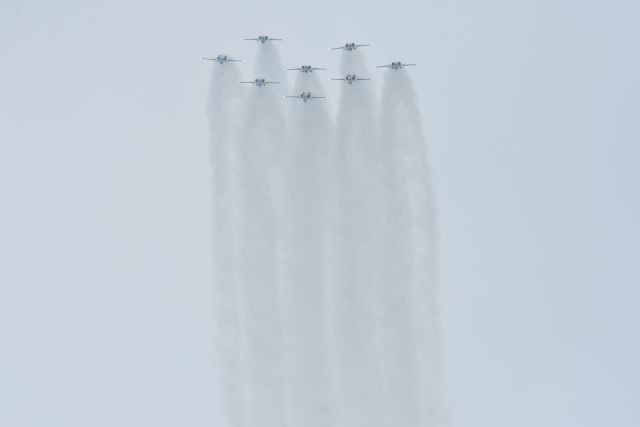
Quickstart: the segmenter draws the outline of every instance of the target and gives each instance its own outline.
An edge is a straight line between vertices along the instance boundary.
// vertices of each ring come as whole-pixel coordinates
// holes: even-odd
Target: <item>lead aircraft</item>
[[[243,40],[252,41],[257,41],[263,44],[264,44],[271,41],[282,41],[285,39],[281,38],[272,38],[267,35],[259,35],[255,38],[243,38]]]
[[[331,48],[330,50],[338,50],[353,51],[360,47],[363,47],[370,46],[370,44],[357,44],[354,42],[349,42],[351,43],[346,43],[345,45],[338,47]]]

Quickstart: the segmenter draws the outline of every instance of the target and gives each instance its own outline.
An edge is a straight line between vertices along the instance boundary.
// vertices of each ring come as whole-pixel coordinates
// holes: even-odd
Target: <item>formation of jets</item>
[[[232,58],[225,54],[221,54],[214,57],[203,57],[202,60],[216,61],[221,65],[230,62],[241,62],[241,60]],[[289,95],[284,97],[289,98],[295,98],[300,99],[305,103],[311,99],[326,99],[326,96],[314,96],[310,91],[305,91],[298,95]],[[375,68],[387,68],[393,70],[399,70],[405,67],[419,65],[412,63],[403,63],[399,60],[386,65],[380,65]],[[277,81],[269,81],[264,78],[257,78],[251,81],[242,81],[239,83],[248,84],[252,84],[258,87],[263,87],[272,84],[281,84]],[[364,78],[358,77],[355,73],[351,73],[342,78],[331,78],[331,80],[345,81],[350,85],[357,81],[362,81],[371,80],[371,78]],[[371,46],[368,44],[358,44],[354,42],[349,42],[342,46],[332,48],[329,50],[336,50],[353,51],[361,47]],[[245,38],[242,40],[256,41],[262,44],[273,41],[283,41],[283,38],[275,38],[265,35],[259,35],[254,38]],[[303,65],[296,68],[288,68],[289,71],[298,71],[305,74],[311,73],[317,70],[326,70],[326,68],[315,67],[310,65]]]

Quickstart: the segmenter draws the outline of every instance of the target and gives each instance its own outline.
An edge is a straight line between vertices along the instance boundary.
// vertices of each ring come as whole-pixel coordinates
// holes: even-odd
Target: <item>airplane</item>
[[[266,35],[259,35],[255,38],[245,38],[242,40],[257,41],[263,44],[270,41],[282,41],[285,39],[281,38],[272,38]]]
[[[328,97],[322,96],[314,96],[309,92],[305,92],[303,91],[300,95],[290,96],[285,96],[283,97],[290,98],[295,98],[302,99],[302,101],[306,103],[309,99],[325,99]]]
[[[326,68],[322,68],[314,67],[310,65],[302,65],[301,67],[297,68],[289,68],[286,70],[290,71],[292,70],[295,71],[301,71],[301,72],[306,74],[314,71],[315,70],[326,70]]]
[[[369,80],[373,80],[370,78],[360,78],[355,75],[357,74],[347,74],[345,78],[332,78],[329,80],[340,80],[345,81],[349,84],[351,84],[355,81]]]
[[[242,81],[239,83],[246,84],[253,84],[258,87],[266,86],[268,84],[280,84],[280,82],[272,81],[266,81],[266,79],[262,78],[257,78],[252,81]]]
[[[370,44],[357,44],[353,42],[349,43],[347,43],[343,46],[332,48],[328,50],[338,50],[342,49],[346,51],[351,51],[355,50],[359,47],[363,47],[370,46]]]
[[[394,70],[396,70],[409,66],[416,66],[419,64],[406,64],[399,61],[395,62],[391,62],[391,64],[379,66],[375,67],[378,68],[390,68]]]
[[[241,60],[237,59],[233,59],[229,57],[230,56],[224,54],[220,54],[215,57],[204,57],[200,59],[205,60],[217,61],[219,64],[223,64],[229,62],[241,62]]]

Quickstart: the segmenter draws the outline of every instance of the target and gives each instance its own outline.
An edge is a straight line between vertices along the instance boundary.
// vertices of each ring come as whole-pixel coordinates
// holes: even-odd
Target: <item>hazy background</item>
[[[374,43],[368,52],[372,65],[398,60],[422,64],[411,72],[419,92],[438,198],[441,247],[443,330],[450,396],[458,426],[636,426],[640,424],[639,242],[640,42],[638,2],[626,1],[361,1],[283,2],[31,1],[0,0],[0,426],[211,426],[217,423],[212,361],[212,295],[209,285],[209,166],[205,109],[211,66],[198,58],[223,52],[247,59],[244,76],[250,79],[255,44],[238,40],[262,32],[288,38],[280,47],[285,64],[295,66],[307,62],[336,69],[339,55],[326,49],[350,41]]]

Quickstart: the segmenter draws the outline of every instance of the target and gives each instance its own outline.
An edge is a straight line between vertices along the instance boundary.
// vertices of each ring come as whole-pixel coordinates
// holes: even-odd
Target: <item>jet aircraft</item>
[[[409,66],[416,66],[419,64],[408,64],[399,61],[395,62],[391,62],[391,63],[387,65],[378,66],[375,68],[389,68],[395,70],[401,69],[401,68]]]
[[[243,40],[253,41],[257,41],[263,44],[264,44],[270,41],[282,41],[285,39],[281,38],[272,38],[267,35],[259,35],[255,38],[244,38]]]
[[[241,60],[237,59],[233,59],[228,56],[228,55],[224,54],[220,54],[215,57],[204,57],[200,59],[205,60],[217,61],[219,64],[223,64],[229,62],[241,62]]]
[[[296,98],[300,99],[304,102],[306,102],[311,99],[325,99],[328,97],[322,96],[313,96],[312,93],[307,91],[308,92],[303,92],[299,95],[291,96],[292,95],[286,96],[284,97],[289,98]]]
[[[334,80],[345,81],[349,84],[351,84],[356,81],[371,80],[371,78],[360,78],[355,75],[357,74],[347,74],[345,78],[332,78],[329,80]]]
[[[280,84],[280,82],[274,81],[267,81],[266,79],[262,78],[257,78],[252,81],[242,81],[239,83],[248,84],[253,84],[258,87],[266,86],[268,84]]]
[[[305,74],[313,72],[315,70],[326,70],[326,68],[322,68],[314,67],[310,65],[302,65],[301,67],[297,68],[289,68],[286,70],[291,71],[299,71]]]
[[[339,50],[341,49],[347,51],[351,51],[355,50],[360,47],[363,47],[370,46],[370,44],[357,44],[353,42],[349,43],[347,43],[343,46],[331,48],[330,50]]]

